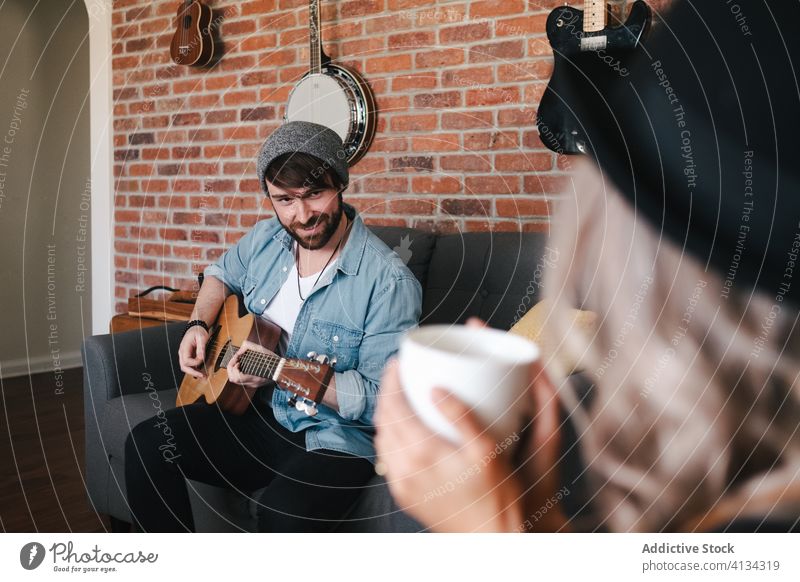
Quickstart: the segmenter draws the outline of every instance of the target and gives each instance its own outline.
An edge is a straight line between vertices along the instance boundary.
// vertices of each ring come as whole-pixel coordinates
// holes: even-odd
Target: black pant
[[[372,464],[364,458],[329,450],[305,451],[305,433],[292,433],[277,423],[270,408],[255,398],[254,403],[243,416],[224,414],[218,407],[200,403],[169,410],[138,424],[128,436],[125,447],[127,497],[134,522],[144,532],[194,531],[194,526],[185,478],[236,489],[247,495],[257,489],[268,486],[259,510],[259,530],[270,532],[310,532],[329,531],[335,527],[363,490],[362,486],[375,474]]]

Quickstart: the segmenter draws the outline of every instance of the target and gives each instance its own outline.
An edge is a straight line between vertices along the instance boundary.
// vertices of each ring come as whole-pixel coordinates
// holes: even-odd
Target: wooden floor
[[[56,379],[53,373],[0,380],[0,530],[7,532],[101,532],[110,530],[107,518],[92,511],[88,502],[83,481],[84,459],[84,427],[82,385],[82,369],[65,370],[63,377],[63,395],[57,392]]]

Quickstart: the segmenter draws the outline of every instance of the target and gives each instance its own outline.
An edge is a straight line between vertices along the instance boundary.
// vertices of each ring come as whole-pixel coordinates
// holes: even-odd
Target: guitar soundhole
[[[184,17],[184,28],[188,29],[191,25],[191,21],[192,19],[191,15],[188,15]]]

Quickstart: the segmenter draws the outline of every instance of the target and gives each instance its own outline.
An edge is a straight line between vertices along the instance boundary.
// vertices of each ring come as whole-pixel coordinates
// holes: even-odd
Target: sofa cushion
[[[533,305],[538,301],[543,271],[542,257],[547,238],[544,233],[465,233],[439,237],[431,257],[423,301],[421,324],[448,323],[462,323],[471,316],[478,316],[495,328],[508,329]]]

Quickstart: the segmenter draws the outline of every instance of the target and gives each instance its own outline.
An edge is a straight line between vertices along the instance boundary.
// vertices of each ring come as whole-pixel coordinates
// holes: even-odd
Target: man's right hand
[[[197,378],[206,378],[204,370],[205,348],[209,338],[209,333],[199,325],[195,325],[187,331],[182,340],[179,349],[179,357],[180,367],[183,372]]]

